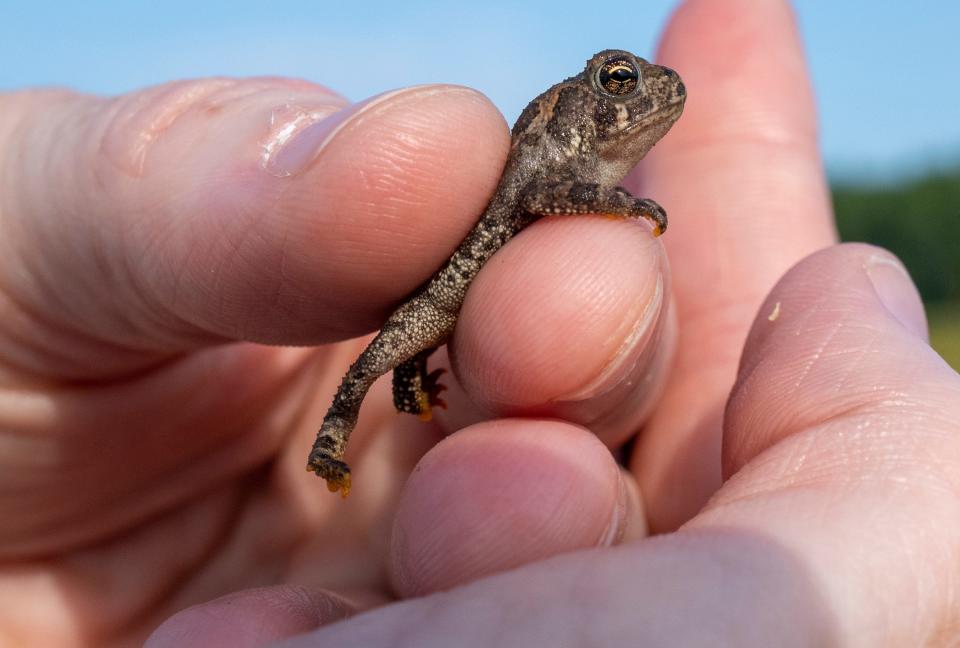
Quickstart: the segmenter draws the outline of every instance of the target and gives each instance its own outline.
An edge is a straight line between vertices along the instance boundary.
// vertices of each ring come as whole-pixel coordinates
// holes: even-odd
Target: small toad
[[[657,237],[667,226],[666,213],[655,201],[634,197],[618,184],[680,117],[687,92],[678,73],[621,50],[605,50],[590,58],[583,72],[555,85],[532,101],[523,111],[512,129],[510,153],[497,188],[481,217],[440,270],[389,317],[378,334],[348,370],[323,421],[310,454],[307,469],[326,479],[329,490],[348,495],[352,473],[342,458],[369,386],[379,377],[393,370],[393,396],[396,409],[430,420],[432,407],[445,407],[439,395],[443,388],[438,381],[441,370],[428,371],[427,358],[452,335],[468,287],[481,268],[509,239],[536,220],[547,215],[599,214],[649,220]]]

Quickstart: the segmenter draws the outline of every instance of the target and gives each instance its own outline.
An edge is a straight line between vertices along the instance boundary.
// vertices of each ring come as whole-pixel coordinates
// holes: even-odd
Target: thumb
[[[272,343],[318,343],[357,335],[375,327],[389,306],[416,287],[438,266],[473,223],[495,185],[508,139],[499,113],[482,95],[463,88],[437,85],[399,90],[353,105],[328,90],[306,82],[279,79],[207,80],[172,83],[111,100],[60,92],[26,92],[0,98],[0,361],[36,374],[64,378],[110,377],[209,342],[236,339]]]
[[[925,386],[945,378],[949,385],[957,376],[929,346],[923,304],[906,270],[897,259],[885,251],[859,243],[831,247],[807,258],[787,274],[760,309],[744,349],[738,379],[725,413],[724,472],[728,477],[767,448],[795,432],[869,412],[889,424],[905,413],[911,404],[934,405]]]
[[[726,410],[724,437],[724,474],[730,478],[688,529],[735,528],[775,540],[810,570],[842,630],[850,633],[841,645],[925,645],[957,625],[957,556],[960,551],[960,520],[957,503],[960,492],[960,377],[928,345],[922,302],[900,261],[885,251],[861,244],[833,246],[801,261],[781,280],[761,309],[746,344],[737,381]]]

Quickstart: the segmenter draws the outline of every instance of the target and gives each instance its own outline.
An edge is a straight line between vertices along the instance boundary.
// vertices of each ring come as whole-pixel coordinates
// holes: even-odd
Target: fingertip
[[[391,581],[400,596],[415,596],[447,588],[563,552],[607,544],[622,537],[629,520],[637,518],[627,491],[621,484],[620,470],[607,449],[587,430],[556,421],[504,420],[474,425],[451,436],[431,450],[418,465],[406,485],[395,520],[391,552]]]
[[[667,263],[661,246],[646,227],[633,222],[594,218],[557,218],[536,224],[516,237],[485,266],[467,294],[453,345],[453,354],[460,382],[480,407],[501,416],[528,415],[559,417],[586,425],[610,443],[616,443],[635,430],[646,404],[655,398],[672,346],[665,328],[669,287]]]
[[[253,648],[267,645],[293,635],[307,632],[325,624],[345,618],[356,612],[354,606],[340,597],[327,592],[312,592],[298,586],[282,585],[240,591],[182,610],[161,624],[146,641],[145,648],[160,648],[190,646],[230,646],[234,648]]]

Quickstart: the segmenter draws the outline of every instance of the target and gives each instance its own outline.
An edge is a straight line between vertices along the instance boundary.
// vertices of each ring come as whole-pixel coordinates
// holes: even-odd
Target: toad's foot
[[[422,420],[429,422],[432,418],[432,407],[439,407],[446,410],[446,404],[439,394],[447,388],[439,382],[440,376],[445,373],[445,369],[438,369],[431,372],[427,372],[427,358],[436,349],[432,348],[422,352],[395,368],[393,376],[393,395],[395,408],[401,412],[415,414]]]
[[[439,377],[447,371],[441,368],[433,371],[426,375],[423,380],[421,386],[421,390],[418,396],[418,405],[420,409],[417,416],[424,421],[430,421],[432,418],[432,407],[438,407],[442,409],[447,409],[447,404],[439,395],[448,388],[439,382]]]
[[[533,185],[526,190],[522,198],[522,205],[528,213],[538,216],[598,214],[619,218],[645,219],[653,226],[653,236],[660,236],[667,229],[667,216],[665,210],[653,200],[633,197],[627,190],[620,186],[609,187],[598,184],[573,181],[543,183]]]
[[[342,459],[346,444],[346,437],[354,424],[336,416],[328,416],[325,420],[311,450],[306,468],[326,480],[328,488],[331,492],[340,491],[345,499],[348,495],[351,485],[351,472],[349,466]]]
[[[328,489],[332,492],[341,491],[343,499],[348,496],[351,486],[351,472],[347,463],[333,458],[321,449],[315,449],[309,456],[307,470],[314,472],[326,481]]]
[[[667,215],[664,209],[656,202],[650,199],[637,199],[632,211],[624,215],[624,217],[631,218],[644,218],[650,222],[653,227],[653,233],[654,237],[658,237],[664,233],[667,227]]]

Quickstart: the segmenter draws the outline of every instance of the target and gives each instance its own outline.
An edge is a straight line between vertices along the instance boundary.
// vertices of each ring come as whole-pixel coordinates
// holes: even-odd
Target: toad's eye
[[[636,88],[639,78],[639,71],[632,61],[622,58],[615,58],[607,61],[601,66],[597,73],[597,82],[600,87],[612,95],[621,96],[632,93]]]

